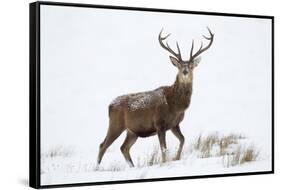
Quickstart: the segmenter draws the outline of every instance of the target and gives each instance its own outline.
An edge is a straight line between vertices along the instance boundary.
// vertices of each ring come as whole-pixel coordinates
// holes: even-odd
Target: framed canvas
[[[268,16],[144,8],[49,2],[35,2],[30,4],[30,186],[36,188],[152,181],[259,174],[274,173],[274,24],[274,17]]]

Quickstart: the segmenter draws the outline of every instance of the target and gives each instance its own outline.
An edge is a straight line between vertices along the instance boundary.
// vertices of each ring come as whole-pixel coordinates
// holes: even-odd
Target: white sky
[[[243,133],[262,141],[263,146],[270,151],[271,133],[271,19],[261,19],[199,15],[132,11],[53,6],[41,5],[41,141],[42,149],[57,145],[66,145],[98,147],[106,133],[108,125],[107,105],[118,95],[154,89],[162,85],[169,85],[174,82],[177,70],[169,61],[169,54],[160,47],[157,37],[162,27],[165,33],[172,33],[169,39],[169,43],[173,48],[178,40],[184,57],[188,59],[192,38],[199,47],[203,34],[208,35],[207,26],[216,34],[212,47],[202,55],[202,61],[194,72],[194,89],[191,105],[181,125],[182,131],[187,138],[197,133],[215,131]]]

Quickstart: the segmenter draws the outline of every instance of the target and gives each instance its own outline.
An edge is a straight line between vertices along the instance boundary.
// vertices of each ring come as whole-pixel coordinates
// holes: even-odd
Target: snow
[[[156,105],[163,104],[167,104],[166,98],[165,98],[163,89],[154,89],[156,90],[146,92],[142,92],[134,94],[131,94],[120,96],[113,100],[113,102],[109,105],[112,105],[114,107],[119,106],[123,101],[126,105],[127,104],[129,110],[131,111],[135,111],[141,109],[145,109]]]
[[[223,174],[238,173],[255,172],[259,172],[266,171],[265,168],[271,168],[267,161],[256,161],[255,163],[247,164],[240,166],[229,168],[221,168],[218,159],[213,159],[193,160],[191,157],[189,160],[183,161],[177,161],[173,163],[144,168],[128,169],[124,171],[114,172],[110,171],[92,172],[87,171],[85,172],[74,172],[70,173],[62,172],[55,173],[55,177],[48,175],[43,174],[41,179],[42,179],[44,183],[52,185],[65,183],[66,179],[70,183],[96,182],[111,181],[129,180],[140,179],[165,178],[172,177],[182,177],[206,175]]]
[[[147,153],[154,151],[145,149],[138,151],[138,155],[134,150],[132,155],[136,166],[135,168],[130,168],[126,163],[120,151],[118,157],[115,150],[108,151],[106,156],[101,165],[97,166],[93,158],[86,152],[80,152],[72,156],[47,158],[43,157],[42,161],[43,171],[41,175],[41,178],[44,184],[52,184],[52,185],[64,183],[68,181],[72,183],[95,182],[125,180],[132,179],[140,179],[163,178],[171,177],[194,176],[219,174],[240,173],[266,171],[270,170],[271,166],[270,162],[268,162],[268,157],[264,156],[259,157],[256,161],[248,162],[240,165],[232,166],[228,166],[227,161],[228,156],[214,156],[206,158],[199,158],[198,152],[191,150],[190,146],[185,146],[181,160],[177,161],[171,161],[150,166],[143,164],[148,158]],[[169,149],[168,155],[175,155],[175,147]],[[212,151],[215,155],[217,146]],[[245,140],[241,140],[243,145]]]
[[[51,157],[42,156],[41,183],[47,185],[52,184],[105,181],[131,179],[202,175],[240,172],[269,171],[271,167],[271,133],[272,115],[271,107],[271,20],[264,19],[159,13],[51,6],[41,5],[41,68],[41,154],[45,155],[55,147],[61,147],[60,152],[72,146],[73,154],[58,153],[61,156]],[[180,126],[186,140],[185,148],[189,148],[196,137],[201,134],[209,134],[217,130],[220,134],[228,134],[233,133],[247,136],[249,143],[255,145],[260,152],[260,159],[250,163],[226,168],[222,163],[222,157],[206,158],[202,159],[191,153],[186,153],[184,159],[163,164],[147,167],[129,169],[119,149],[125,138],[125,132],[111,145],[105,154],[99,170],[95,169],[99,145],[103,140],[106,134],[108,126],[108,106],[114,98],[125,94],[148,91],[163,86],[170,85],[175,81],[177,70],[170,61],[168,53],[161,48],[157,37],[162,27],[166,33],[173,33],[169,38],[169,43],[172,48],[177,40],[181,48],[183,58],[188,56],[193,38],[197,49],[203,34],[207,34],[207,25],[215,35],[214,41],[210,49],[202,54],[202,62],[195,68],[193,76],[193,92],[190,106]],[[159,145],[157,136],[147,138],[139,138],[132,148],[131,153],[132,158],[135,163],[143,163],[154,147]],[[158,93],[154,95],[146,94],[132,95],[131,110],[151,104],[151,97],[158,97]],[[179,142],[170,131],[166,134],[168,150],[173,153]],[[116,100],[114,104],[118,104],[121,98]],[[116,171],[106,171],[113,167]],[[161,98],[161,91],[158,91]]]

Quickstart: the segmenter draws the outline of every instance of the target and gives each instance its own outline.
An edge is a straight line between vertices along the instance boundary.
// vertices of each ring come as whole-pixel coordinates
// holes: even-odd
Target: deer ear
[[[179,66],[179,63],[177,59],[171,56],[170,55],[170,59],[173,65],[177,67]]]
[[[192,64],[193,69],[194,68],[197,67],[201,60],[201,57],[199,57],[195,59],[194,60]]]

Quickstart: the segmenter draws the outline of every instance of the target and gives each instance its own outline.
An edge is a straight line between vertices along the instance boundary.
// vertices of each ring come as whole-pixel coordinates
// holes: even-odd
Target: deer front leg
[[[185,139],[180,129],[179,125],[177,125],[177,126],[171,129],[172,133],[179,139],[180,143],[177,154],[175,158],[175,160],[179,160],[181,157],[181,155],[183,147],[185,140]]]
[[[166,140],[165,135],[166,137],[166,131],[164,130],[158,130],[157,133],[159,139],[160,145],[162,156],[162,162],[166,162],[166,155],[167,149],[166,144]]]

